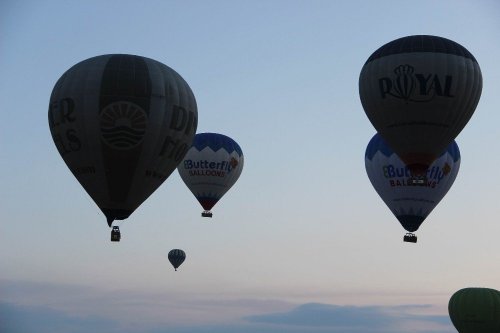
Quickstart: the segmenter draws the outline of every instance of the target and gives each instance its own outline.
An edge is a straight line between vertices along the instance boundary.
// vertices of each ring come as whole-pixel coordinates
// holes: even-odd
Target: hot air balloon
[[[453,324],[459,333],[496,333],[500,332],[500,291],[488,288],[464,288],[453,294],[449,301],[448,308],[450,318]]]
[[[362,68],[359,79],[359,92],[362,105],[370,121],[391,148],[407,164],[416,180],[425,181],[425,175],[430,165],[458,135],[470,119],[478,104],[482,88],[482,77],[479,65],[474,57],[467,49],[455,42],[441,37],[421,35],[400,38],[384,45],[370,56]]]
[[[155,60],[135,55],[111,54],[98,56],[82,61],[66,71],[56,83],[51,94],[48,115],[50,130],[55,144],[66,165],[105,215],[109,226],[116,220],[124,220],[164,182],[183,158],[191,145],[197,126],[197,107],[194,95],[185,80],[171,68]]]
[[[185,253],[183,250],[179,249],[172,249],[168,254],[168,258],[173,267],[174,267],[175,271],[177,271],[177,269],[184,261],[186,257]]]
[[[234,140],[227,136],[215,133],[200,133],[195,136],[192,147],[190,148],[183,161],[179,164],[178,169],[180,176],[187,186],[195,196],[205,210],[201,213],[203,217],[212,217],[211,209],[235,183],[243,170],[244,158],[241,148]]]
[[[401,224],[408,232],[404,237],[404,241],[416,242],[417,238],[414,234],[426,218],[446,194],[454,182],[460,168],[460,154],[458,146],[454,141],[440,157],[431,164],[426,175],[426,182],[423,186],[414,184],[408,180],[410,172],[405,164],[392,150],[380,135],[376,134],[370,141],[365,151],[365,165],[368,177],[376,191],[396,217]]]

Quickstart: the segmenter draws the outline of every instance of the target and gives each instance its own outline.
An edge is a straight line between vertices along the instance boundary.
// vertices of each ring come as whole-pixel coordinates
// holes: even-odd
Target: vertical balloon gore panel
[[[195,98],[187,83],[172,69],[154,60],[138,56],[126,55],[103,55],[86,60],[74,66],[63,75],[54,87],[49,108],[49,123],[54,141],[62,157],[77,179],[105,214],[109,224],[115,219],[125,219],[150,195],[154,192],[176,167],[191,144],[197,126],[197,110]]]
[[[121,55],[115,55],[110,57],[102,75],[99,97],[99,115],[102,145],[101,149],[108,191],[108,199],[112,202],[123,203],[127,201],[138,166],[143,146],[150,113],[151,81],[145,60],[138,57],[129,57]]]
[[[100,80],[107,58],[99,57],[85,60],[72,67],[64,73],[54,86],[50,99],[48,114],[50,131],[56,147],[67,166],[80,183],[97,204],[107,198],[107,187],[102,185],[105,181],[105,176],[101,169],[102,163],[100,154],[96,154],[101,148],[100,132],[97,115]]]

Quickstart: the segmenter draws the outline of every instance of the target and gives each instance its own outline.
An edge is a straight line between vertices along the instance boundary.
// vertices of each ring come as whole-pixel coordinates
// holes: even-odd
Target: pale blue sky
[[[500,140],[498,100],[500,89],[500,5],[495,0],[351,1],[7,1],[0,2],[0,184],[0,324],[6,333],[45,332],[205,333],[348,332],[448,333],[456,332],[447,318],[447,301],[455,290],[472,285],[500,289],[500,251],[496,235],[500,233],[498,194],[499,182],[497,144]],[[215,207],[213,220],[201,219],[201,208],[176,172],[121,226],[123,237],[119,244],[111,244],[104,216],[65,166],[51,139],[47,119],[48,100],[55,82],[70,66],[89,57],[109,53],[132,53],[156,59],[175,69],[189,83],[197,99],[199,114],[198,132],[220,132],[237,140],[245,155],[245,167],[238,182]],[[364,150],[375,132],[359,102],[358,79],[362,65],[374,50],[391,40],[411,34],[439,35],[462,44],[476,57],[482,69],[484,88],[476,113],[456,140],[462,152],[461,170],[451,190],[418,231],[418,244],[402,243],[403,229],[370,185],[364,169]],[[183,248],[188,258],[176,273],[166,259],[171,248]]]

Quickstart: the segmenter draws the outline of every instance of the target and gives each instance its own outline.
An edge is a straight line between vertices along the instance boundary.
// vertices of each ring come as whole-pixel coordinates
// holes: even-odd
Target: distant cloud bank
[[[28,332],[49,333],[239,333],[456,333],[447,315],[432,315],[420,313],[432,313],[432,305],[370,306],[344,306],[332,304],[312,303],[296,305],[284,300],[234,299],[230,300],[212,299],[177,299],[171,295],[152,295],[147,293],[127,292],[110,295],[101,295],[102,291],[87,288],[23,282],[0,281],[0,294],[5,295],[0,302],[0,333],[24,333]],[[184,325],[180,325],[173,319],[182,314]]]
[[[411,314],[411,310],[428,306],[425,305],[407,305],[388,307],[390,306],[344,306],[315,303],[307,303],[299,306],[288,312],[267,314],[247,317],[247,320],[254,323],[261,323],[293,327],[307,327],[310,329],[318,329],[327,328],[329,332],[362,332],[366,333],[385,332],[397,332],[399,333],[420,331],[419,326],[427,333],[448,332],[454,332],[448,316]]]

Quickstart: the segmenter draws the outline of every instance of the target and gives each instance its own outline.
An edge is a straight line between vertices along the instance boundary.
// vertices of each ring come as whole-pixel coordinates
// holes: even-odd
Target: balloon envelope
[[[195,136],[192,146],[178,167],[179,174],[185,183],[206,211],[210,210],[235,183],[239,177],[242,171],[244,163],[244,157],[240,146],[232,139],[225,135],[214,133],[200,133]]]
[[[496,333],[500,332],[500,292],[496,290],[488,288],[464,288],[453,294],[449,301],[448,308],[451,321],[459,333]]]
[[[63,74],[53,88],[48,111],[50,131],[56,147],[70,170],[107,217],[109,226],[116,219],[125,219],[150,195],[157,189],[174,170],[191,145],[197,126],[197,107],[193,93],[182,77],[169,67],[155,60],[133,55],[111,54],[90,58],[75,65]]]
[[[186,256],[184,251],[180,249],[172,249],[168,254],[168,258],[175,270],[185,261]]]
[[[467,49],[455,42],[441,37],[421,35],[400,38],[382,46],[370,56],[362,68],[359,79],[359,92],[362,105],[370,121],[387,143],[412,170],[425,172],[429,165],[439,156],[466,125],[476,108],[482,91],[482,77],[479,65],[474,57]]]
[[[365,151],[365,166],[368,177],[374,188],[402,225],[407,231],[412,232],[417,230],[429,214],[446,194],[452,185],[458,173],[460,165],[460,154],[458,146],[454,141],[448,148],[430,167],[427,173],[427,183],[423,186],[412,185],[409,180],[410,172],[403,161],[395,154],[380,135],[376,134],[370,141]]]

